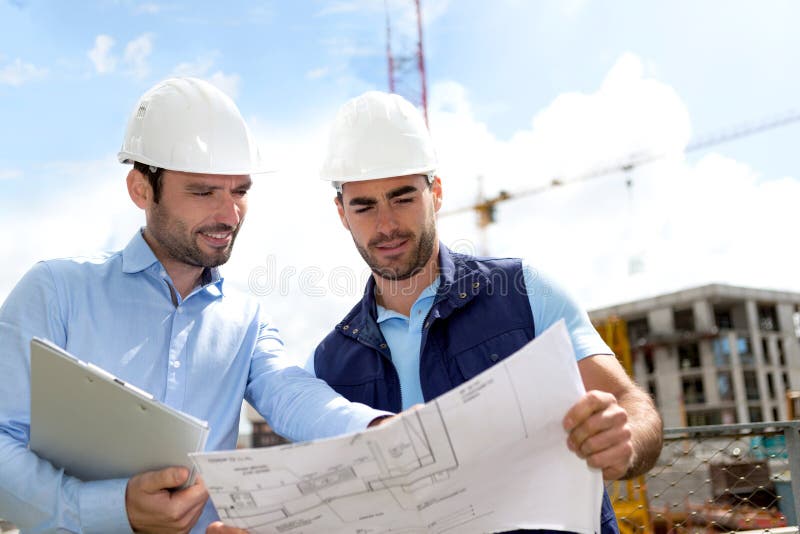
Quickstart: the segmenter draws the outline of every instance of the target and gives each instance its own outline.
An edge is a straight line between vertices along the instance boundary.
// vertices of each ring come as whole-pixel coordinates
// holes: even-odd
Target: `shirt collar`
[[[154,266],[163,269],[161,265],[152,250],[143,237],[143,227],[132,238],[122,252],[122,270],[124,273],[131,274],[144,271]],[[220,296],[224,295],[222,286],[224,279],[217,268],[206,268],[203,273],[201,282],[204,289],[208,289],[210,293]]]
[[[400,318],[406,320],[410,319],[408,317],[396,311],[385,308],[376,302],[376,306],[377,316],[376,321],[380,323],[386,320],[394,318]],[[440,283],[439,276],[434,281],[434,282],[424,289],[415,301],[412,308],[425,299],[435,297]]]

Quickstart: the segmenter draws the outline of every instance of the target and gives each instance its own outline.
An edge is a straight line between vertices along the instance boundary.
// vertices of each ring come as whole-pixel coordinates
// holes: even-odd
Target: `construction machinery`
[[[645,476],[640,476],[630,480],[613,481],[609,487],[608,491],[617,519],[621,534],[649,534],[653,532],[646,487]],[[614,353],[629,376],[633,379],[633,364],[626,324],[624,320],[613,316],[595,326],[601,336]]]

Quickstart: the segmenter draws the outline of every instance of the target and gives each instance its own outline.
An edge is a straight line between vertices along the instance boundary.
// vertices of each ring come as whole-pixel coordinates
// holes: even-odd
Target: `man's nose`
[[[377,231],[386,235],[391,235],[393,231],[397,229],[398,227],[394,212],[390,207],[379,207],[377,211],[376,228]]]
[[[222,193],[216,216],[216,221],[235,228],[241,220],[242,214],[242,209],[235,197],[227,193]]]

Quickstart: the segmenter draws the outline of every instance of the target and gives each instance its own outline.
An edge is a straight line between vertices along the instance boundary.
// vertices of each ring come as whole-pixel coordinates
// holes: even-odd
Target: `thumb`
[[[171,467],[160,470],[141,473],[140,486],[143,491],[149,493],[156,493],[163,490],[178,487],[188,479],[189,473],[187,469],[183,467]]]
[[[220,521],[217,521],[210,524],[206,531],[206,534],[247,534],[248,531],[240,529],[234,527],[226,526]]]

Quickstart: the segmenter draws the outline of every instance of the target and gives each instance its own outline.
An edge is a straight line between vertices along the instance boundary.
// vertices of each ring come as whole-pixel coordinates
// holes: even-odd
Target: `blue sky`
[[[445,190],[445,209],[466,205],[475,197],[476,175],[483,174],[487,191],[518,190],[599,166],[636,151],[674,151],[666,161],[634,172],[634,189],[628,193],[621,175],[509,203],[498,211],[498,224],[489,230],[490,253],[523,255],[556,274],[589,308],[713,281],[798,290],[796,245],[792,241],[800,179],[795,147],[800,123],[684,157],[679,150],[694,136],[793,109],[800,111],[799,34],[800,3],[788,1],[533,1],[423,0],[432,130],[439,147]],[[0,221],[14,230],[0,274],[0,299],[36,259],[123,246],[143,219],[124,194],[124,167],[114,162],[127,116],[138,96],[160,79],[179,73],[205,77],[232,94],[280,172],[255,187],[252,212],[226,272],[228,279],[271,303],[288,338],[302,353],[310,349],[358,297],[364,270],[330,203],[330,190],[316,179],[329,122],[341,102],[370,88],[386,89],[384,9],[382,0],[269,2],[93,1],[79,2],[0,0]],[[344,295],[327,288],[318,294],[289,272],[318,268],[326,281],[335,266],[348,266],[359,281]],[[478,246],[479,238],[471,215],[441,218],[444,242]],[[286,278],[286,290],[253,290],[253,278],[271,264]],[[633,257],[645,263],[643,272],[631,274],[627,267]],[[400,0],[388,2],[403,29]]]

